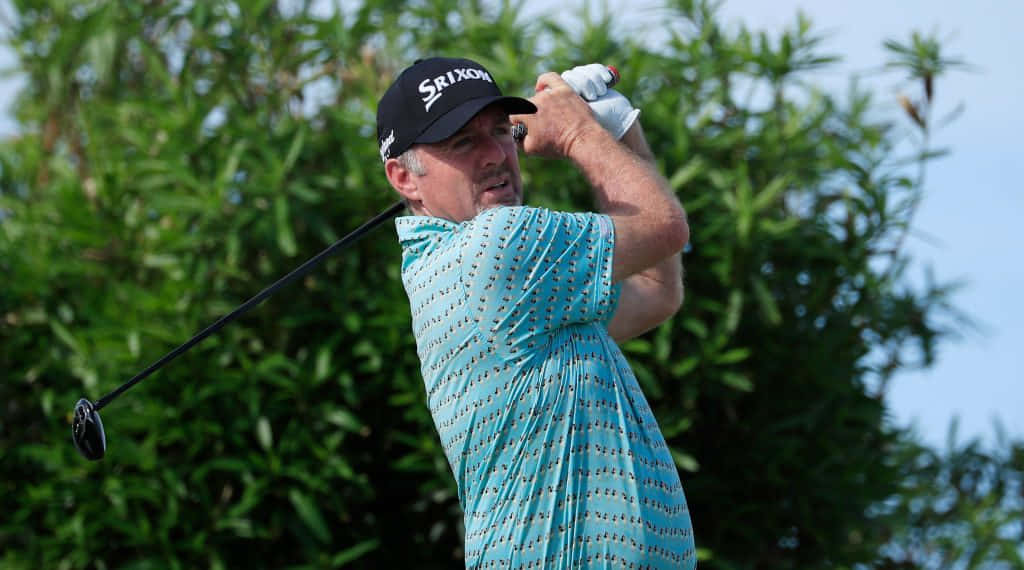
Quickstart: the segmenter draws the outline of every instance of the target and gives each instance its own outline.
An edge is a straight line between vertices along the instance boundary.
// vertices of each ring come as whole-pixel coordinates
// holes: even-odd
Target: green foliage
[[[0,270],[11,277],[0,283],[0,474],[0,564],[12,568],[224,568],[449,567],[461,565],[461,518],[455,486],[425,405],[394,235],[382,229],[170,364],[103,411],[110,449],[100,464],[82,461],[69,442],[69,410],[78,397],[98,398],[396,199],[382,175],[373,130],[376,100],[400,68],[423,54],[466,55],[486,64],[508,93],[529,93],[538,71],[606,60],[626,71],[621,89],[643,110],[642,120],[660,165],[688,209],[694,238],[687,254],[687,303],[677,318],[625,346],[683,474],[704,568],[883,567],[893,549],[927,550],[932,526],[952,524],[919,506],[935,500],[933,482],[948,482],[952,459],[932,455],[885,421],[884,386],[916,352],[927,365],[948,330],[937,324],[952,313],[946,285],[914,290],[904,283],[902,239],[925,185],[904,171],[937,155],[926,140],[901,157],[902,119],[881,119],[871,94],[853,87],[844,101],[813,89],[810,74],[835,62],[803,16],[778,36],[722,29],[709,2],[673,0],[661,16],[668,40],[654,48],[631,41],[606,14],[586,11],[572,27],[521,18],[522,3],[455,0],[367,2],[324,12],[322,2],[31,2],[20,0],[10,38],[28,82],[15,107],[22,134],[0,145]],[[531,204],[585,209],[590,197],[580,177],[560,163],[523,159]],[[930,68],[907,49],[893,62],[916,80],[939,75],[952,64],[934,45]],[[1012,464],[966,452],[963,467],[1003,473]],[[978,487],[962,497],[983,502],[1020,485],[1019,478],[993,495]],[[1019,503],[999,503],[982,525],[1019,511]],[[948,549],[953,560],[975,555],[962,547],[970,525]],[[1004,551],[1006,525],[987,535]],[[993,546],[980,561],[1012,560]]]
[[[957,424],[955,420],[951,425],[946,449],[941,452],[907,443],[899,455],[905,473],[899,493],[875,508],[894,522],[891,541],[883,548],[879,568],[921,568],[932,569],[963,568],[1024,569],[1024,459],[1024,443],[1009,441],[1000,430],[996,450],[988,450],[976,439],[959,445],[956,440]]]
[[[127,565],[162,567],[334,567],[368,556],[438,555],[435,542],[446,534],[448,546],[459,539],[449,510],[454,491],[431,434],[432,422],[416,395],[422,390],[398,273],[398,245],[386,237],[365,241],[168,366],[104,412],[111,450],[103,464],[84,464],[67,445],[67,404],[79,395],[98,397],[395,199],[378,172],[371,113],[391,71],[361,50],[375,33],[367,26],[360,41],[345,18],[315,19],[303,13],[286,16],[269,3],[121,4],[20,6],[19,49],[30,80],[17,111],[27,134],[5,147],[2,255],[5,273],[18,276],[2,288],[4,396],[9,406],[3,421],[6,518],[0,540],[3,552],[21,553],[32,567]],[[381,531],[418,518],[419,526],[403,536]],[[321,111],[310,110],[305,99],[320,90],[328,100]],[[449,522],[429,535],[436,520]],[[369,7],[356,17],[375,18]]]

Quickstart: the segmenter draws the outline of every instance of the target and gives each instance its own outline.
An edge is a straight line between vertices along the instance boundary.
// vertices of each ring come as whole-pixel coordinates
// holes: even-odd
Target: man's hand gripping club
[[[596,120],[617,140],[621,140],[635,122],[640,112],[634,108],[626,97],[612,88],[619,80],[619,71],[613,67],[596,63],[576,67],[561,74],[562,79],[581,97],[587,101]],[[522,121],[513,124],[513,135],[516,140],[521,142],[528,132]]]
[[[588,103],[598,122],[617,140],[621,140],[636,120],[640,113],[639,109],[635,109],[627,98],[611,87],[618,81],[617,70],[602,64],[595,63],[576,67],[561,74],[562,78]]]
[[[526,135],[520,140],[525,154],[557,158],[572,158],[571,150],[582,137],[606,137],[607,135],[595,118],[589,106],[565,80],[556,73],[548,72],[539,76],[535,86],[535,95],[530,99],[537,107],[537,113],[529,115],[516,115],[509,118],[514,123],[524,124]]]

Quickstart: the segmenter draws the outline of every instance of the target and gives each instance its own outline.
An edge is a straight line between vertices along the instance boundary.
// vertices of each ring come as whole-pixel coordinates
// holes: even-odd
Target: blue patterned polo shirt
[[[599,214],[563,213],[528,207],[497,207],[459,224],[438,218],[412,216],[397,218],[396,225],[403,250],[402,279],[410,300],[413,326],[429,408],[457,483],[464,513],[466,567],[474,569],[581,568],[674,569],[696,566],[691,523],[679,476],[657,422],[628,364],[606,329],[617,302],[619,288],[611,283],[614,230],[610,218]]]

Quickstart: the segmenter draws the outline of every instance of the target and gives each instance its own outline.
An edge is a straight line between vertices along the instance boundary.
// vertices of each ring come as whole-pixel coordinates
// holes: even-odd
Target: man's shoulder
[[[471,220],[462,225],[471,241],[487,240],[495,236],[501,236],[503,241],[516,239],[553,238],[560,235],[569,236],[596,230],[602,237],[613,233],[613,225],[608,215],[592,212],[568,212],[530,206],[502,206],[489,209],[479,214]]]
[[[492,226],[496,224],[514,222],[532,218],[549,211],[545,209],[531,206],[498,206],[487,209],[480,213],[470,221],[470,224],[476,226]]]
[[[553,210],[544,207],[526,206],[499,206],[484,211],[465,224],[465,228],[471,232],[481,232],[492,233],[496,231],[508,236],[524,228],[531,227],[539,227],[560,222],[566,219],[577,219],[593,215],[589,213],[576,213]]]

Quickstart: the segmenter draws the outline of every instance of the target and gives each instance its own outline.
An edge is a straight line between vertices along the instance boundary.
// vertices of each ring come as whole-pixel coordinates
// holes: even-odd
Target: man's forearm
[[[624,136],[621,143],[602,131],[601,136],[592,136],[585,141],[577,142],[569,156],[586,177],[592,186],[598,210],[611,216],[615,222],[619,242],[632,244],[632,248],[617,248],[613,279],[617,281],[663,263],[670,265],[669,258],[674,258],[689,238],[684,210],[655,166],[638,120]]]
[[[683,271],[680,253],[669,256],[651,267],[640,272],[631,278],[647,279],[664,289],[667,296],[676,301],[668,303],[676,307],[670,312],[674,313],[682,302],[683,294]],[[648,145],[638,119],[622,138],[620,142],[654,168],[654,156]]]
[[[654,164],[654,156],[648,145],[639,120],[636,120],[627,132],[623,136],[620,142],[641,158],[653,166]]]
[[[608,326],[608,333],[618,342],[622,342],[641,334],[659,325],[678,311],[683,301],[683,292],[681,254],[674,252],[624,279],[621,284],[622,288],[617,310]],[[637,121],[623,138],[622,143],[638,156],[653,165],[653,156]]]
[[[683,216],[682,207],[669,189],[667,183],[655,167],[652,154],[646,142],[638,120],[623,137],[620,144],[604,131],[601,136],[591,136],[576,143],[569,156],[590,182],[599,211],[613,215],[627,215],[637,212],[635,206],[647,206],[650,210],[658,209],[669,216]],[[661,208],[649,206],[657,203]]]

